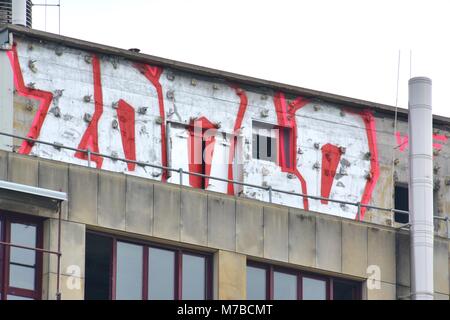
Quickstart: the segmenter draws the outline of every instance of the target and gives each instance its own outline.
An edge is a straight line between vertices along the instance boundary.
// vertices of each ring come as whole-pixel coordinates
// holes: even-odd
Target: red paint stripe
[[[91,121],[80,142],[78,149],[86,150],[89,149],[94,152],[99,153],[98,138],[98,122],[102,115],[103,111],[103,98],[101,76],[101,71],[100,60],[97,55],[93,55],[92,60],[93,71],[94,91],[95,109],[94,114]],[[97,156],[93,155],[91,158],[97,165],[97,169],[102,169],[103,159],[101,156]],[[75,157],[80,159],[87,160],[88,158],[87,154],[82,152],[76,152]]]
[[[122,141],[123,148],[126,159],[136,161],[136,154],[135,131],[135,113],[134,108],[127,103],[123,99],[119,100],[117,112],[119,122]],[[129,171],[134,171],[136,166],[134,163],[128,163],[127,165]]]
[[[53,99],[53,93],[36,89],[32,89],[25,86],[17,50],[17,45],[14,43],[12,51],[8,51],[7,54],[13,70],[15,87],[19,95],[30,99],[34,99],[40,101],[39,106],[31,126],[27,135],[27,138],[38,139],[41,130],[49,109],[51,103]],[[19,149],[18,153],[28,155],[31,151],[33,147],[33,143],[24,141]]]
[[[234,136],[231,140],[229,155],[228,170],[228,180],[234,180],[233,170],[233,166],[235,155],[237,140],[236,136],[238,132],[242,126],[243,119],[248,105],[248,99],[245,91],[234,85],[230,85],[236,92],[240,99],[240,104],[239,109],[235,123],[234,128],[233,134]],[[229,195],[235,195],[234,184],[228,183],[227,191]]]
[[[166,132],[165,117],[164,98],[163,94],[162,87],[159,81],[162,73],[163,73],[163,69],[159,67],[141,64],[135,64],[135,66],[152,84],[156,88],[158,98],[159,110],[161,121],[161,157],[163,166],[167,167],[167,153]],[[162,181],[167,181],[167,173],[168,172],[164,171],[162,177]]]
[[[321,186],[321,197],[329,198],[334,180],[336,175],[336,171],[338,166],[341,159],[342,154],[340,148],[331,144],[327,144],[322,147],[322,163]],[[321,203],[327,205],[329,201],[325,200],[322,200]]]
[[[448,141],[448,137],[444,135],[440,135],[437,134],[433,135],[433,139],[436,140],[444,142],[447,142]]]
[[[216,126],[205,117],[201,117],[191,122],[189,127],[188,146],[189,167],[189,171],[192,172],[201,174],[210,175],[215,143],[215,138]],[[189,180],[191,186],[197,188],[202,188],[203,178],[198,176],[190,175]],[[204,182],[205,190],[209,183],[209,179],[205,177]],[[203,155],[202,142],[205,141],[205,151]],[[210,130],[208,136],[205,135],[206,130]],[[203,172],[203,160],[205,164],[205,172]]]
[[[366,205],[370,203],[372,196],[373,191],[376,185],[380,175],[378,155],[375,118],[370,110],[367,110],[359,112],[354,111],[350,109],[346,109],[347,112],[361,116],[365,125],[369,148],[369,151],[371,155],[371,179],[368,179],[362,198],[361,203]],[[367,209],[363,207],[361,210],[361,221],[364,220],[364,216]]]
[[[289,168],[286,164],[286,157],[284,149],[284,135],[280,135],[280,166],[283,172],[289,172],[294,174],[300,181],[303,194],[307,194],[307,185],[306,181],[297,168],[296,144],[297,142],[297,126],[295,117],[295,113],[309,102],[308,100],[300,96],[291,103],[289,109],[287,109],[285,95],[281,92],[277,92],[274,97],[274,102],[278,120],[278,124],[283,127],[287,127],[291,129],[291,140],[289,144],[289,152],[291,156],[291,165]],[[303,204],[304,210],[309,210],[309,202],[308,198],[303,198]]]

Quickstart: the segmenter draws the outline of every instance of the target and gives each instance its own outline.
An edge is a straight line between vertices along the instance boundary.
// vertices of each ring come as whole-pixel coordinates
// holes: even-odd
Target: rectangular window
[[[290,168],[293,166],[293,153],[295,149],[293,146],[293,142],[292,129],[285,127],[253,121],[252,146],[252,155],[253,159],[268,161],[273,162],[283,167]]]
[[[212,268],[210,255],[177,248],[165,247],[117,238],[88,232],[86,238],[86,274],[85,291],[86,299],[99,299],[136,300],[200,300],[211,299],[212,293]],[[108,275],[109,281],[103,275]]]
[[[395,209],[398,210],[405,211],[409,211],[409,201],[408,186],[403,184],[397,184],[399,185],[395,185]],[[397,212],[394,214],[394,218],[395,222],[405,224],[409,223],[409,214]]]
[[[22,300],[26,299],[31,300],[37,300],[41,299],[42,263],[42,253],[36,252],[33,248],[42,248],[42,224],[40,220],[29,217],[12,216],[8,214],[0,213],[0,242],[10,243],[19,247],[0,245],[0,300]]]
[[[327,276],[322,276],[284,268],[279,268],[271,265],[249,262],[247,266],[247,300],[348,300],[361,300],[361,283]]]

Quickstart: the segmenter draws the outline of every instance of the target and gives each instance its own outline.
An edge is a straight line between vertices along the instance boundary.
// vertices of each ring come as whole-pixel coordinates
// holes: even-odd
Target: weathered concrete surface
[[[125,230],[125,226],[126,182],[124,175],[112,173],[103,172],[99,176],[98,201],[98,225],[107,228],[111,228],[121,230]]]
[[[83,223],[89,225],[97,225],[98,191],[98,176],[99,172],[95,170],[72,165],[70,165],[69,168],[69,212],[69,219],[73,221]]]
[[[31,186],[38,186],[38,168],[39,162],[29,157],[18,155],[19,154],[10,153],[8,159],[8,180],[15,183],[23,184]]]
[[[449,295],[449,280],[450,282],[449,273],[449,268],[448,241],[436,238],[434,240],[434,292],[442,294]]]
[[[368,227],[368,266],[378,266],[381,271],[381,280],[387,283],[394,284],[396,283],[396,255],[395,232],[390,230],[380,229],[373,227]]]
[[[206,194],[192,190],[187,190],[183,188],[181,191],[181,220],[180,224],[181,232],[181,241],[188,243],[206,246],[208,241],[207,237],[208,233],[208,200]]]
[[[216,270],[216,298],[220,300],[246,300],[246,259],[245,255],[219,250],[216,254],[215,258]]]
[[[383,282],[381,282],[380,285],[381,289],[377,289],[367,290],[367,299],[370,300],[397,300],[396,285],[394,284]]]
[[[368,235],[368,231],[366,226],[355,222],[350,222],[342,221],[342,273],[363,278],[367,275],[367,257]]]
[[[253,201],[243,200],[236,200],[236,249],[238,252],[254,256],[263,256],[264,252],[264,227],[263,206],[260,204]]]
[[[320,269],[341,272],[342,268],[342,230],[341,221],[322,217],[316,217],[316,227],[317,261],[317,267]]]
[[[213,194],[208,194],[208,246],[226,250],[235,251],[236,247],[236,206],[235,199],[229,197],[225,197]]]
[[[275,260],[287,262],[289,257],[288,249],[289,239],[288,229],[289,217],[289,213],[287,208],[271,206],[266,206],[264,209],[264,257]]]
[[[136,233],[146,235],[152,235],[153,215],[153,203],[154,199],[153,192],[153,185],[144,180],[131,176],[127,176],[126,181],[126,205],[125,214],[126,224],[125,228],[127,232]]]
[[[181,209],[180,204],[180,188],[172,186],[159,184],[154,184],[154,211],[153,230],[153,234],[155,237],[168,239],[178,241],[180,240],[180,213]]]
[[[68,193],[69,179],[68,175],[69,171],[67,164],[41,160],[39,162],[39,167],[38,186],[41,188]],[[68,220],[68,203],[63,201],[61,208],[62,218]]]
[[[290,209],[289,214],[289,263],[310,267],[316,267],[316,256],[317,252],[316,245],[316,218],[314,214],[308,213],[300,210]]]

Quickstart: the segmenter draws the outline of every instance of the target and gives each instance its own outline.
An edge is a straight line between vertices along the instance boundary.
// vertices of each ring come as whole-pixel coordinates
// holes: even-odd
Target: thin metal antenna
[[[46,32],[47,30],[47,7],[58,7],[58,33],[61,34],[61,2],[62,1],[58,0],[58,4],[49,4],[48,5],[47,0],[44,0],[46,1],[42,4],[34,4],[34,3],[31,5],[36,6],[45,7],[44,13],[45,17],[45,21],[44,28]]]
[[[395,143],[395,147],[393,148],[392,169],[392,177],[394,181],[394,177],[395,167],[394,169],[395,163],[396,149],[398,148],[396,136],[397,132],[398,112],[399,89],[400,76],[401,56],[401,50],[399,50],[398,55],[397,77],[396,92],[395,108],[394,129],[394,136],[393,138]]]

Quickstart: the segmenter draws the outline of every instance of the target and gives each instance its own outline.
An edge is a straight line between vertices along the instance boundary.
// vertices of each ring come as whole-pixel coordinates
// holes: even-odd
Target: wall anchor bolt
[[[191,85],[193,86],[197,86],[197,80],[196,79],[192,79],[191,81]]]
[[[163,121],[161,117],[159,116],[155,118],[155,123],[159,125],[162,125],[163,123]]]
[[[62,47],[58,46],[55,50],[55,54],[58,56],[62,56],[63,55],[63,51]]]
[[[346,147],[341,146],[340,148],[339,146],[339,150],[342,155],[346,154]]]
[[[117,102],[113,102],[111,106],[113,109],[118,109],[119,105],[119,104],[118,100]]]
[[[33,103],[31,101],[27,101],[26,106],[25,106],[27,111],[31,111],[29,112],[33,111],[34,107]]]
[[[170,90],[168,92],[167,90],[166,96],[168,99],[173,100],[174,98],[174,91]]]
[[[35,85],[37,85],[33,82],[29,82],[31,83],[28,83],[27,87],[33,90],[35,90]]]
[[[92,115],[88,113],[85,113],[83,118],[85,122],[90,123],[92,120]]]
[[[317,162],[313,165],[313,169],[318,170],[320,169],[320,164],[321,163]]]
[[[83,101],[86,103],[88,103],[92,101],[92,95],[86,95],[83,97]]]
[[[51,108],[49,112],[50,113],[52,113],[56,118],[60,118],[61,116],[61,111],[59,107],[58,106],[54,106],[56,107]]]
[[[372,155],[371,152],[367,152],[366,154],[365,152],[364,159],[367,160],[371,160]]]
[[[174,81],[175,77],[175,75],[171,72],[167,73],[167,76],[166,76],[169,81]]]
[[[300,148],[297,149],[297,154],[302,155],[304,153],[302,149]]]
[[[30,70],[34,73],[37,73],[36,60],[29,60],[29,61],[28,65]]]
[[[92,62],[92,56],[88,55],[86,55],[84,56],[84,60],[87,64],[91,64]]]
[[[138,113],[142,115],[146,114],[148,109],[147,107],[139,107],[138,109]]]
[[[318,150],[320,149],[320,143],[314,143],[314,148]]]
[[[261,117],[265,118],[269,116],[269,110],[265,108],[265,109],[262,110],[260,114],[261,114]]]
[[[112,122],[112,128],[114,129],[118,129],[119,125],[118,121],[114,119]]]
[[[64,89],[58,89],[54,91],[54,98],[58,98],[62,97],[63,93],[64,93]]]
[[[394,161],[394,165],[397,166],[400,164],[400,161],[397,157]]]

